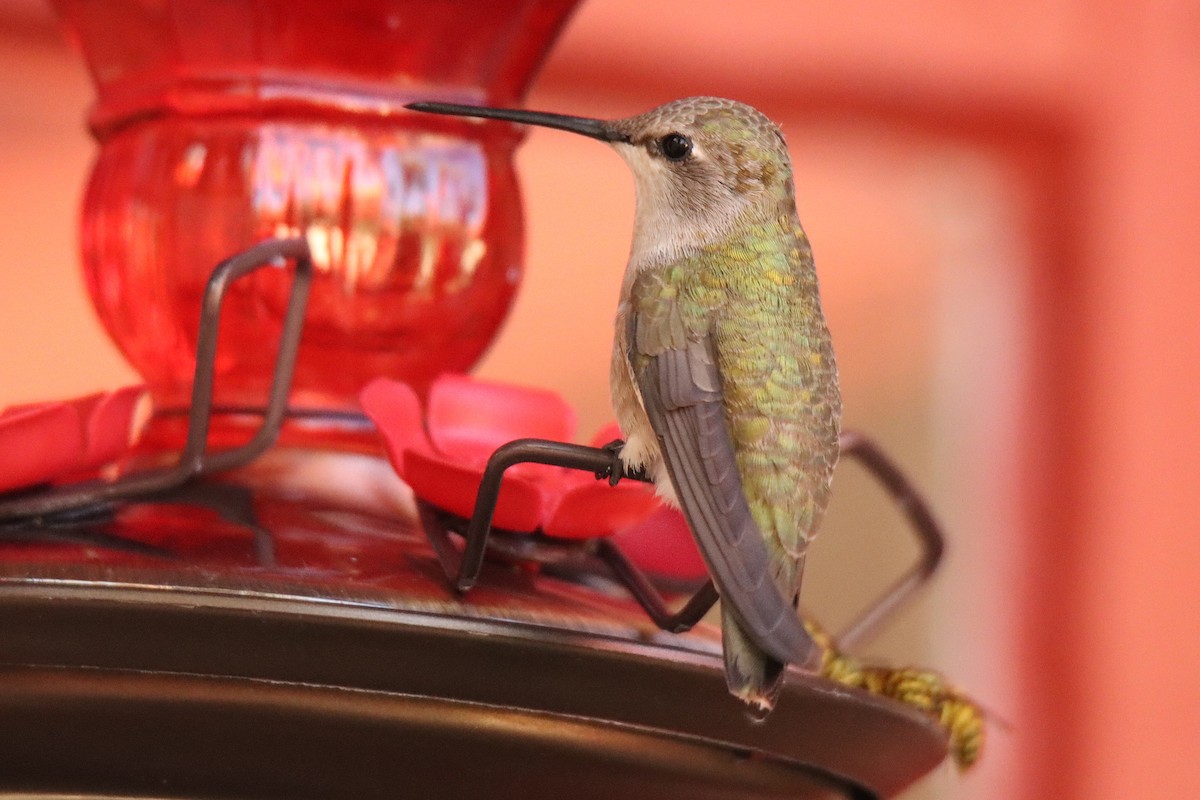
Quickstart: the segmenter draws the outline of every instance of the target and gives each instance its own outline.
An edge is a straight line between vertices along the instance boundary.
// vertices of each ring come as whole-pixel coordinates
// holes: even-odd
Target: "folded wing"
[[[650,421],[660,441],[663,456],[683,510],[722,599],[753,642],[774,659],[787,663],[808,663],[817,650],[789,600],[776,589],[765,541],[751,514],[743,489],[722,405],[719,363],[712,339],[657,335],[651,330],[638,330],[639,316],[632,312],[628,318],[627,340],[634,376]]]

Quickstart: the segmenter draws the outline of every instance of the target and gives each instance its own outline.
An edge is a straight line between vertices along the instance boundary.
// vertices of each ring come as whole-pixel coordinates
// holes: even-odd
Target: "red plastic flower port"
[[[698,580],[708,577],[707,568],[684,517],[678,509],[662,505],[645,519],[616,533],[612,538],[627,558],[643,570],[655,576],[685,581]]]
[[[560,397],[551,392],[480,381],[459,375],[442,375],[432,385],[424,419],[416,393],[406,384],[384,379],[373,381],[360,395],[361,406],[382,433],[393,467],[419,498],[455,515],[470,518],[486,462],[495,449],[515,439],[528,437],[570,442],[575,428],[574,412]],[[506,472],[493,521],[495,527],[518,532],[538,531],[556,538],[582,539],[606,536],[639,523],[655,511],[659,504],[648,486],[627,480],[614,488],[587,473],[539,464],[519,464]],[[620,435],[614,424],[600,431],[591,443],[599,447]]]
[[[574,413],[561,397],[548,391],[479,381],[462,375],[442,375],[432,386],[425,416],[415,392],[405,384],[385,379],[374,380],[361,394],[360,403],[382,434],[393,466],[420,499],[464,518],[470,518],[486,463],[493,451],[511,440],[528,437],[570,442],[575,428]],[[708,573],[684,519],[678,511],[661,505],[648,485],[626,480],[614,488],[587,473],[538,464],[519,464],[506,472],[492,524],[511,531],[538,531],[558,538],[585,539],[611,535],[632,561],[653,574],[682,579],[704,578]],[[620,436],[616,424],[604,427],[591,442],[599,447]]]
[[[0,412],[0,493],[47,482],[83,477],[116,459],[127,450],[133,437],[135,410],[145,391],[143,386],[130,386],[108,393],[100,393],[72,400],[14,406]]]

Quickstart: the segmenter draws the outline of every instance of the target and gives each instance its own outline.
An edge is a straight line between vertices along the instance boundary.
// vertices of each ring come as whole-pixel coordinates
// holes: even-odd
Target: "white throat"
[[[626,279],[627,283],[642,269],[677,260],[725,237],[746,204],[731,202],[711,208],[710,213],[693,215],[679,213],[669,193],[669,183],[659,172],[666,169],[660,160],[654,159],[642,148],[625,145],[616,148],[633,170],[637,195],[633,237]]]

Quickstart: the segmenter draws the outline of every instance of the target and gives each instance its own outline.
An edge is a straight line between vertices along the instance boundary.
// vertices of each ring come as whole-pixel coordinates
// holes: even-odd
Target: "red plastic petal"
[[[429,434],[434,446],[441,452],[465,461],[480,464],[496,447],[515,439],[530,437],[570,442],[575,429],[575,415],[569,405],[554,392],[475,380],[463,375],[447,374],[437,378],[430,391],[428,415]]]
[[[136,433],[133,428],[135,424],[134,413],[139,402],[146,394],[145,386],[137,385],[120,388],[113,392],[89,396],[72,402],[79,410],[84,426],[84,448],[81,469],[92,469],[114,461],[130,447]]]
[[[78,465],[84,451],[83,430],[78,410],[68,403],[48,403],[11,409],[0,415],[0,491],[6,491],[47,481]]]
[[[384,440],[390,461],[399,475],[407,480],[404,468],[403,454],[408,451],[432,454],[432,448],[423,426],[420,403],[414,391],[405,383],[380,377],[368,384],[361,392],[359,398],[363,411],[372,419]]]
[[[544,526],[543,531],[550,536],[572,539],[582,539],[602,537],[637,524],[653,513],[661,505],[648,485],[630,482],[622,483],[615,487],[579,472],[574,474],[582,476],[586,482],[578,482],[565,492]]]
[[[708,572],[682,513],[676,509],[663,506],[641,523],[615,533],[613,540],[631,560],[645,571],[664,576],[687,579],[707,577]]]
[[[483,469],[474,468],[431,454],[407,451],[404,456],[403,476],[418,497],[442,509],[466,518],[472,517],[476,497]],[[493,522],[494,527],[517,531],[533,531],[540,526],[546,503],[543,492],[536,483],[507,474],[502,484]]]

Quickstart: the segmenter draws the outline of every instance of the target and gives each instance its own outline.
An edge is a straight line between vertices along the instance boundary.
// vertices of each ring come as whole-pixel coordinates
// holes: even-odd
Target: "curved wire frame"
[[[465,593],[477,583],[488,549],[493,518],[505,471],[520,463],[537,463],[590,472],[614,485],[624,478],[649,482],[644,473],[627,473],[619,457],[621,441],[599,448],[537,439],[519,439],[501,446],[490,456],[477,492],[473,513],[462,532],[465,541],[461,553],[449,537],[453,516],[420,502],[422,525],[454,590]],[[849,648],[869,640],[934,575],[945,553],[945,537],[927,504],[895,463],[871,440],[858,432],[844,432],[840,439],[842,455],[855,459],[884,485],[902,511],[921,549],[917,561],[863,610],[837,638],[843,647]],[[711,578],[675,612],[650,580],[609,538],[596,542],[596,554],[660,629],[676,633],[687,631],[703,618],[719,598]]]
[[[283,420],[302,331],[313,268],[309,247],[303,237],[267,241],[241,252],[220,263],[211,274],[203,298],[187,438],[184,448],[175,466],[126,475],[114,481],[96,480],[38,491],[0,502],[0,522],[46,518],[101,507],[120,499],[156,495],[179,487],[198,476],[239,467],[258,457],[276,441]],[[235,280],[265,267],[284,267],[290,259],[296,265],[278,348],[271,387],[262,423],[252,438],[245,444],[229,450],[208,452],[207,443],[212,404],[220,311],[228,288]]]

